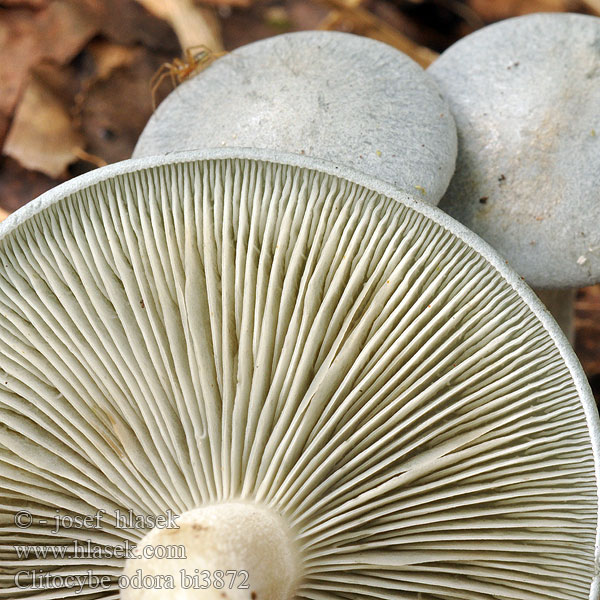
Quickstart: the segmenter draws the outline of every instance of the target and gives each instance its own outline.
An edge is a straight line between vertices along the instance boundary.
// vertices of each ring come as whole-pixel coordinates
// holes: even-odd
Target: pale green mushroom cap
[[[482,240],[438,210],[356,172],[304,159],[245,150],[120,163],[56,188],[10,218],[0,228],[0,598],[184,598],[183,591],[119,588],[120,577],[142,570],[148,574],[227,570],[247,571],[249,588],[210,587],[192,598],[241,600],[340,599],[596,600],[598,564],[598,415],[584,376],[571,348],[531,291]],[[186,558],[142,561],[117,556],[19,559],[15,546],[71,548],[76,540],[106,552],[125,544],[185,546]],[[94,575],[108,580],[104,589],[59,586],[38,590],[25,574],[35,570],[59,578]],[[115,511],[142,516],[180,514],[180,528],[119,527]],[[54,517],[84,517],[102,511],[101,528],[54,528]],[[19,527],[14,517],[24,509],[32,515],[30,527]]]
[[[352,168],[387,182],[428,203],[437,204],[446,189],[453,172],[456,158],[456,128],[446,103],[433,81],[417,63],[395,48],[374,40],[340,32],[310,31],[280,35],[243,46],[217,60],[206,69],[178,86],[159,107],[142,132],[134,153],[134,158],[207,148],[240,147],[268,149],[314,157]]]
[[[503,21],[484,28],[464,38],[445,51],[428,69],[448,101],[457,124],[459,144],[456,172],[439,207],[480,235],[509,260],[510,264],[535,288],[567,288],[591,285],[600,279],[600,18],[573,14],[536,14]]]

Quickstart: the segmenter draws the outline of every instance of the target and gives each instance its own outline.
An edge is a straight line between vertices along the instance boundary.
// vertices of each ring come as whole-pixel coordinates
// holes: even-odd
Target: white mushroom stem
[[[576,291],[573,287],[568,289],[535,289],[536,294],[548,309],[563,331],[573,346],[575,338],[574,313],[574,306]]]
[[[136,549],[137,558],[130,558],[126,563],[121,581],[123,600],[153,599],[252,600],[290,600],[294,596],[301,573],[300,558],[290,531],[283,519],[268,508],[250,503],[230,502],[193,509],[181,515],[177,520],[178,528],[152,529],[143,539]]]

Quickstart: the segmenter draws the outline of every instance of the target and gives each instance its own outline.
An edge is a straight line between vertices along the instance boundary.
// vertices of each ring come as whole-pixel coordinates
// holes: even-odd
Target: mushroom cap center
[[[221,600],[289,600],[294,596],[301,574],[300,556],[291,531],[282,517],[267,507],[255,504],[237,501],[195,508],[180,515],[176,520],[177,528],[153,528],[141,541],[136,549],[137,558],[130,558],[126,563],[121,581],[121,598],[125,600],[163,598]]]

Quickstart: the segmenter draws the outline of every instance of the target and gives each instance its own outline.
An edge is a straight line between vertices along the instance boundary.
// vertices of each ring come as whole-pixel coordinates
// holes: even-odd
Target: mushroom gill
[[[441,213],[389,188],[362,184],[299,160],[293,164],[215,153],[169,161],[163,158],[112,166],[47,194],[0,230],[0,524],[0,598],[245,598],[249,600],[418,599],[587,600],[595,574],[598,521],[597,442],[597,414],[572,350],[528,289],[485,244]],[[132,556],[156,537],[164,548],[185,546],[186,556],[141,560]],[[207,570],[213,578],[211,589],[181,589],[181,576]],[[239,578],[216,587],[215,570],[247,571],[247,589]],[[168,560],[176,589],[159,588],[157,576]],[[208,548],[208,539],[222,540],[224,551]],[[160,527],[174,516],[181,515],[179,527]],[[139,588],[129,579],[140,570]],[[244,528],[247,513],[256,526]]]

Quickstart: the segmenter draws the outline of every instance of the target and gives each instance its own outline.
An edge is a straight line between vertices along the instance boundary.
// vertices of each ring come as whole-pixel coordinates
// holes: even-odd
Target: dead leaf
[[[582,2],[593,14],[600,15],[600,0],[582,0]]]
[[[91,88],[97,82],[107,79],[115,70],[125,66],[130,66],[135,58],[136,49],[112,43],[105,40],[97,40],[90,43],[86,48],[84,54],[86,66],[80,80],[80,88],[74,96],[72,113],[76,126],[80,126],[82,109]]]
[[[1,113],[0,114],[0,148],[3,146],[5,137],[8,130],[9,124],[9,120],[7,116]]]
[[[316,29],[328,12],[322,5],[304,0],[287,0],[283,6],[288,18],[274,20],[271,15],[274,7],[260,3],[254,4],[245,10],[233,10],[223,7],[218,11],[221,17],[224,46],[231,50],[255,41],[290,31]]]
[[[131,46],[141,44],[149,48],[174,52],[178,52],[179,48],[177,37],[168,23],[159,16],[157,16],[135,0],[76,0],[86,6],[87,10],[95,15],[96,22],[100,33],[114,43]]]
[[[575,322],[576,330],[576,352],[593,387],[594,383],[598,384],[594,391],[600,399],[600,284],[578,290],[575,306],[576,316]]]
[[[70,114],[57,94],[37,76],[33,76],[24,93],[23,98],[16,111],[4,145],[3,153],[13,158],[26,168],[44,173],[53,178],[61,177],[65,174],[67,166],[77,159],[74,150],[82,145],[84,141],[82,136],[72,125]]]
[[[9,212],[13,212],[41,194],[56,186],[61,181],[50,178],[42,173],[34,171],[30,171],[24,168],[16,161],[5,156],[0,163],[0,206],[5,210]]]
[[[469,3],[471,7],[484,21],[489,22],[495,21],[536,12],[561,12],[573,10],[578,3],[570,0],[505,0],[501,2],[497,0],[470,0]]]
[[[205,46],[215,52],[223,51],[219,21],[212,10],[205,7],[196,6],[192,0],[136,0],[154,15],[169,22],[176,34],[183,49],[201,45]]]
[[[9,7],[24,7],[38,9],[45,7],[48,4],[49,0],[0,0],[0,6]]]
[[[85,151],[110,163],[130,157],[136,142],[142,130],[152,113],[152,103],[149,82],[160,65],[168,59],[168,55],[150,52],[144,46],[131,49],[132,53],[120,65],[118,61],[112,62],[112,69],[106,79],[95,78],[90,86],[86,88],[85,96],[79,103],[79,118],[86,141]],[[106,61],[101,69],[106,69],[109,62],[108,55],[104,55],[100,62]]]
[[[40,10],[33,10],[25,8],[7,10],[0,12],[0,53],[4,59],[0,63],[0,113],[9,119],[22,93],[31,68],[46,59],[62,64],[70,61],[96,32],[93,15],[79,6],[77,0],[55,0]]]
[[[254,0],[196,0],[195,4],[199,5],[219,7],[231,7],[248,8],[253,4]]]
[[[4,220],[8,217],[10,213],[6,210],[0,207],[0,222]]]
[[[102,80],[108,78],[114,70],[124,66],[130,66],[133,62],[135,58],[135,51],[133,48],[101,40],[89,43],[88,50],[94,60],[96,68],[93,78],[94,81]]]
[[[402,51],[423,67],[426,67],[437,58],[438,54],[429,48],[418,44],[391,26],[385,21],[358,5],[349,5],[346,0],[320,0],[334,8],[319,28],[326,30],[340,29],[375,39],[388,44]]]

